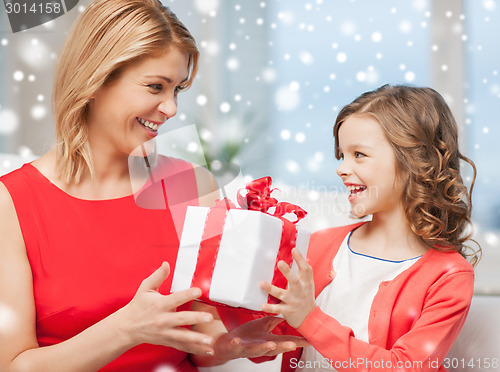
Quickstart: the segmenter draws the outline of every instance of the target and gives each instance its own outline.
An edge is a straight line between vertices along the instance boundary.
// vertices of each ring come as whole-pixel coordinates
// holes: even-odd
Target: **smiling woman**
[[[86,165],[93,175],[93,158],[89,155],[87,126],[83,124],[87,118],[89,105],[101,87],[105,88],[118,79],[125,69],[145,56],[157,57],[171,50],[178,50],[176,57],[188,59],[183,61],[169,59],[169,63],[181,62],[182,88],[189,88],[197,70],[198,52],[194,39],[185,27],[169,9],[154,1],[130,1],[120,2],[119,7],[113,2],[95,2],[90,4],[85,13],[93,16],[84,16],[73,27],[61,51],[55,77],[53,99],[56,128],[57,158],[61,174],[66,182],[73,181],[78,182]],[[165,69],[157,65],[155,70],[141,72],[150,75],[158,74],[162,75]],[[149,81],[147,85],[160,84],[158,80]]]
[[[212,324],[213,314],[209,311],[190,311],[192,301],[201,294],[197,287],[170,295],[170,272],[174,267],[179,243],[171,209],[147,210],[136,205],[130,184],[128,158],[133,149],[157,135],[158,127],[176,114],[178,92],[190,86],[197,69],[198,50],[191,34],[170,10],[156,0],[96,0],[91,3],[77,21],[62,48],[56,70],[53,100],[57,147],[41,157],[0,178],[0,312],[10,315],[0,317],[0,369],[12,371],[55,370],[152,371],[166,364],[175,371],[196,371],[194,354],[214,355],[213,336],[203,332],[202,325]],[[169,158],[162,161],[174,170],[167,189],[173,194],[181,190],[195,206],[200,203],[200,191],[211,185],[209,192],[215,192],[210,174],[182,160]],[[203,196],[209,204],[217,194]]]
[[[188,54],[175,47],[171,47],[163,54],[158,56],[146,58],[122,70],[113,81],[107,83],[101,88],[90,102],[90,111],[87,123],[90,143],[94,154],[99,151],[99,143],[107,149],[110,144],[128,155],[142,143],[156,136],[158,128],[167,120],[175,116],[177,109],[177,94],[187,79]]]

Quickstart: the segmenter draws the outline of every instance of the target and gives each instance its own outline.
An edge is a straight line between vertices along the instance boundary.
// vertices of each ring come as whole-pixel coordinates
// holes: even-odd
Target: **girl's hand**
[[[217,356],[225,360],[229,360],[239,358],[253,358],[265,356],[272,356],[294,350],[298,347],[303,347],[310,344],[303,338],[298,336],[278,335],[271,334],[272,329],[284,319],[269,316],[248,322],[238,327],[231,331],[220,336],[215,343],[214,348]]]
[[[278,263],[278,267],[288,281],[288,288],[285,290],[265,282],[261,282],[261,288],[269,294],[282,301],[278,304],[265,304],[261,307],[263,311],[274,314],[282,314],[288,323],[294,328],[298,328],[309,314],[317,306],[315,300],[314,282],[312,268],[296,248],[292,249],[292,255],[298,266],[299,270],[299,274],[295,273],[283,260]]]
[[[124,331],[132,346],[146,343],[171,347],[190,353],[214,355],[211,345],[213,341],[212,337],[190,330],[188,326],[205,323],[209,323],[214,319],[210,313],[204,312],[188,311],[176,312],[176,308],[201,296],[201,290],[197,287],[167,295],[163,295],[158,292],[160,286],[168,276],[170,272],[168,263],[164,262],[154,273],[143,281],[131,302],[117,312],[121,317],[121,322]]]

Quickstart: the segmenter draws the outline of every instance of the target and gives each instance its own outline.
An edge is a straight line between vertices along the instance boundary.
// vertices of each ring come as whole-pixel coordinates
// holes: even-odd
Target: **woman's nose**
[[[177,109],[177,97],[170,97],[165,99],[161,102],[159,106],[159,110],[162,114],[168,118],[171,118],[176,115]]]

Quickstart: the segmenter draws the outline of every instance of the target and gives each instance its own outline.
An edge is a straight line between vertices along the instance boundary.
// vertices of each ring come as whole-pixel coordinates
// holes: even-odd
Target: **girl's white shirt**
[[[343,325],[352,329],[356,338],[368,342],[369,338],[368,331],[368,323],[371,305],[381,282],[390,281],[417,262],[421,256],[401,261],[392,261],[378,258],[354,252],[350,249],[349,244],[350,233],[343,241],[333,261],[333,269],[336,275],[333,281],[322,290],[317,299],[317,304],[324,312],[333,317]],[[304,349],[296,372],[325,371],[334,371],[335,361],[330,361],[317,352],[313,347],[309,346]]]

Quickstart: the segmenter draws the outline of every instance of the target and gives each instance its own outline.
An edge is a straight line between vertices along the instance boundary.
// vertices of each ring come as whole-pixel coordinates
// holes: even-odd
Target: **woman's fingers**
[[[195,287],[188,289],[173,293],[169,295],[163,296],[164,307],[167,309],[174,310],[178,307],[188,302],[195,300],[201,296],[201,290]]]
[[[188,353],[205,355],[214,353],[213,346],[213,340],[210,336],[184,328],[173,328],[166,331],[161,342],[164,346],[173,347],[177,349]]]
[[[263,327],[265,331],[270,333],[277,325],[284,321],[284,320],[285,319],[272,316],[269,316],[256,320],[256,323],[260,321],[263,323],[264,327]]]
[[[163,262],[161,266],[150,275],[150,276],[143,280],[139,288],[139,291],[157,291],[161,285],[166,279],[170,272],[170,268],[168,262]]]
[[[188,311],[183,311],[179,312],[171,313],[166,313],[167,317],[165,321],[165,326],[170,327],[190,326],[194,325],[199,324],[209,323],[213,321],[213,315],[209,313],[204,312]]]

